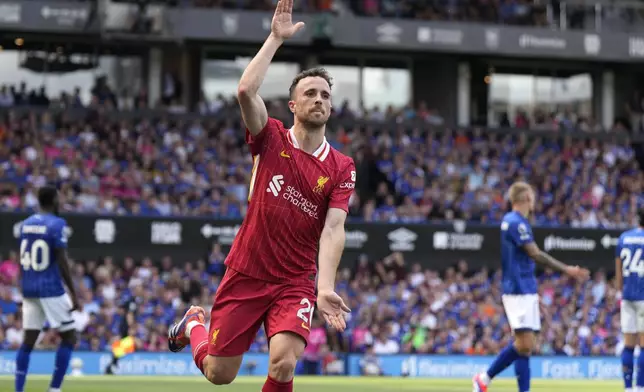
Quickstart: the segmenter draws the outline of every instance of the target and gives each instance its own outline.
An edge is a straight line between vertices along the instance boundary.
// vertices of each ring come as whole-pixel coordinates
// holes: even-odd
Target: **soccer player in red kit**
[[[305,348],[315,307],[331,326],[341,331],[346,327],[344,313],[350,311],[334,290],[336,272],[345,241],[344,223],[346,219],[349,199],[355,187],[356,174],[353,160],[332,148],[325,138],[325,126],[331,111],[331,78],[324,69],[318,68],[305,71],[296,76],[291,86],[289,107],[294,115],[294,126],[287,130],[281,122],[269,117],[258,91],[274,55],[283,42],[303,27],[303,23],[293,24],[291,18],[293,0],[280,0],[272,22],[271,34],[245,71],[240,81],[238,95],[246,131],[246,139],[254,159],[247,214],[226,260],[227,271],[217,291],[211,313],[211,322],[208,333],[204,327],[205,313],[201,307],[191,307],[181,322],[169,330],[169,349],[177,352],[190,343],[195,363],[211,383],[218,385],[231,383],[239,371],[243,355],[249,348],[263,322],[269,342],[269,374],[261,392],[292,392],[295,365]]]

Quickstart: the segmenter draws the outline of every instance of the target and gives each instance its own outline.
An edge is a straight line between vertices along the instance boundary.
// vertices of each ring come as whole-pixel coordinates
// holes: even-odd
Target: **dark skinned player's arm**
[[[71,273],[66,249],[62,248],[59,248],[56,250],[57,254],[58,266],[62,276],[62,278],[68,289],[74,305],[77,301],[76,293],[73,282],[71,277]]]
[[[622,262],[621,258],[617,257],[615,259],[615,287],[619,293],[620,292],[621,292],[623,288],[623,279]]]
[[[528,256],[538,263],[550,268],[557,270],[561,272],[565,272],[568,265],[560,261],[541,250],[539,248],[533,241],[524,245],[523,247]]]

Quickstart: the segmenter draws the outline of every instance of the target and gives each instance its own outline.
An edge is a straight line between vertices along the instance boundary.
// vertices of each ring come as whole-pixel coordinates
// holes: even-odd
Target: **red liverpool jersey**
[[[353,160],[334,149],[326,140],[312,155],[300,150],[292,129],[286,129],[280,121],[270,118],[265,127],[255,138],[247,130],[246,139],[254,159],[254,163],[249,190],[249,204],[247,213],[226,260],[226,265],[244,274],[264,281],[314,284],[316,272],[316,263],[320,238],[328,208],[337,208],[347,211],[349,199],[355,187],[356,174]]]

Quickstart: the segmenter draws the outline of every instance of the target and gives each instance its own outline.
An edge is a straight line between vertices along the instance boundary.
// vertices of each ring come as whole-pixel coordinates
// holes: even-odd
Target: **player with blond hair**
[[[536,334],[541,328],[537,282],[535,271],[535,262],[582,280],[589,278],[589,270],[576,266],[568,266],[539,249],[535,242],[529,220],[534,211],[535,203],[535,193],[531,186],[524,182],[516,182],[510,187],[508,195],[512,210],[504,216],[501,225],[502,299],[508,321],[514,334],[514,341],[501,352],[486,372],[476,375],[473,379],[473,392],[486,392],[492,379],[514,363],[519,388],[519,392],[530,392],[530,374],[529,357],[533,349]]]

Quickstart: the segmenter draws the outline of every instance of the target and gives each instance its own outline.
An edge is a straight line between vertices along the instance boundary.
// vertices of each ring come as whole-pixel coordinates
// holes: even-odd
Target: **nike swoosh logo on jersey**
[[[280,154],[281,157],[286,158],[290,158],[290,154],[289,156],[285,151],[286,150],[282,150]]]
[[[310,328],[308,326],[305,322],[302,322],[301,327],[305,329],[310,332]]]

